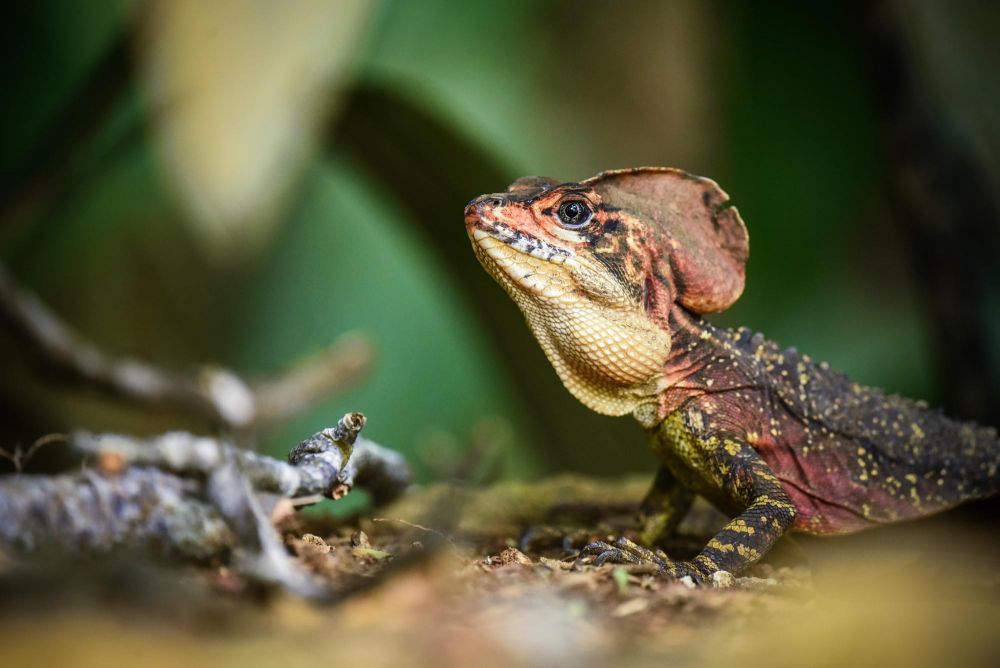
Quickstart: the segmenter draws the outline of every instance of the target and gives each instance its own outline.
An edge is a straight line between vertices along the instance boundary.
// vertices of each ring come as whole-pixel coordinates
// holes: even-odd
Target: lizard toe
[[[591,563],[597,567],[606,563],[633,565],[653,565],[662,573],[669,560],[664,553],[647,549],[624,537],[619,537],[613,544],[606,541],[597,541],[589,544],[582,549],[578,560],[587,557],[593,557]]]
[[[622,536],[613,542],[597,541],[589,544],[580,551],[577,563],[588,557],[592,558],[590,563],[596,567],[607,563],[614,564],[645,566],[653,566],[661,576],[679,580],[687,580],[696,585],[701,585],[710,581],[711,575],[694,562],[673,560],[660,550],[651,550]]]

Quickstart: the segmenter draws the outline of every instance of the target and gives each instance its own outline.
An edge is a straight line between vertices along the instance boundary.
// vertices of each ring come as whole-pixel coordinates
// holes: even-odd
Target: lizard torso
[[[746,229],[735,208],[714,182],[672,168],[642,168],[607,172],[575,184],[534,177],[518,180],[506,192],[479,197],[466,208],[466,226],[478,259],[515,300],[566,387],[589,408],[610,415],[632,414],[649,430],[651,443],[663,466],[647,501],[664,507],[671,518],[648,523],[644,537],[649,543],[674,526],[687,501],[679,486],[698,493],[736,518],[690,564],[662,561],[663,571],[701,578],[717,569],[739,571],[755,561],[786,530],[792,528],[818,534],[844,533],[934,513],[970,499],[996,494],[1000,446],[995,430],[951,420],[922,404],[865,387],[791,349],[784,350],[745,329],[730,331],[714,328],[701,315],[727,309],[742,293],[749,250]],[[630,561],[649,555],[603,544],[603,556]]]
[[[681,425],[692,439],[728,435],[748,443],[769,466],[796,507],[795,529],[817,534],[847,533],[875,525],[923,516],[955,506],[966,500],[997,493],[1000,453],[995,430],[952,420],[920,403],[865,386],[791,348],[784,349],[745,328],[733,331],[721,330],[703,322],[691,323],[690,341],[679,357],[690,371],[682,389],[672,388],[664,396],[666,406],[679,405],[671,416],[651,429],[652,446],[659,452],[670,449],[671,433]],[[677,461],[675,473],[684,477],[684,464]],[[675,346],[685,337],[674,336]]]

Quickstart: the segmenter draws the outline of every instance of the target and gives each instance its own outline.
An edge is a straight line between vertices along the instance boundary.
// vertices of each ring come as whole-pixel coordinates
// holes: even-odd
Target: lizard
[[[743,293],[749,249],[748,231],[736,207],[716,182],[671,167],[641,167],[603,172],[581,182],[563,182],[543,177],[521,177],[504,192],[481,195],[465,207],[465,227],[478,261],[514,300],[565,387],[589,409],[611,416],[633,415],[643,427],[660,465],[641,507],[638,543],[625,538],[591,543],[580,552],[596,563],[652,564],[661,575],[704,583],[720,570],[737,576],[759,560],[788,530],[817,535],[838,535],[933,514],[999,492],[1000,441],[994,428],[953,420],[928,405],[868,387],[792,348],[785,349],[746,328],[730,330],[713,326],[704,316],[728,309]],[[673,560],[655,546],[678,525],[697,493],[732,518],[691,560]]]

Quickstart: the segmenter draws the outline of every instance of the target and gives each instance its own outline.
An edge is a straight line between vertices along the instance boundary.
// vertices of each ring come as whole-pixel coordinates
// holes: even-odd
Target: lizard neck
[[[763,386],[763,378],[760,361],[745,351],[740,344],[752,335],[746,328],[731,330],[719,328],[676,305],[668,314],[672,343],[670,353],[665,360],[656,403],[639,406],[633,414],[647,429],[654,427],[692,398],[709,394],[714,394],[742,388]]]

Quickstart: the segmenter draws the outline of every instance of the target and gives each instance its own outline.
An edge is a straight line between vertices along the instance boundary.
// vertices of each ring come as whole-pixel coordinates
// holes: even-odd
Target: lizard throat
[[[477,257],[485,268],[510,295],[524,314],[531,330],[565,386],[577,399],[596,412],[611,415],[623,415],[633,412],[641,405],[655,402],[666,359],[670,351],[670,335],[652,321],[638,304],[614,308],[591,298],[577,284],[572,272],[582,268],[565,250],[544,260],[540,255],[549,255],[549,250],[543,242],[522,249],[499,239],[483,230],[475,228],[469,231]]]

